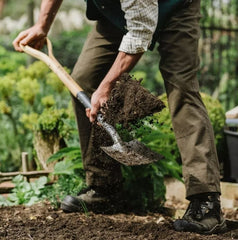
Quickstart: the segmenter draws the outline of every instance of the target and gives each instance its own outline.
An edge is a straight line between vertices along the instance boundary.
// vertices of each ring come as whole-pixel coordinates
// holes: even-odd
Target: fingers
[[[94,102],[93,100],[91,103],[91,109],[89,108],[86,109],[86,115],[89,119],[90,122],[94,122],[96,121],[98,112],[103,110],[102,106],[106,106],[106,104],[104,100],[100,105],[100,102],[96,102],[94,105],[93,101]]]
[[[26,31],[22,31],[24,32],[21,32],[13,42],[13,45],[16,51],[23,52],[22,47],[21,49],[20,44],[23,38],[24,39],[27,35]]]
[[[90,108],[86,108],[85,112],[86,110],[86,115],[89,119],[90,117],[90,113],[91,109]]]
[[[21,45],[26,46],[24,45],[28,45],[34,48],[39,50],[40,49],[44,46],[46,35],[43,31],[36,26],[33,26],[33,27],[21,32],[16,38],[13,42],[13,45],[16,51],[23,52]]]
[[[95,122],[96,118],[97,118],[97,114],[99,110],[98,108],[93,108],[91,109],[87,108],[86,111],[86,116],[90,119],[88,120],[92,123]]]

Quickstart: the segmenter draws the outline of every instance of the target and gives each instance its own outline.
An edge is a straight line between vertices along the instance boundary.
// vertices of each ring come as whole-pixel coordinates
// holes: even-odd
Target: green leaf
[[[28,206],[30,206],[38,202],[39,200],[39,198],[35,196],[32,196],[28,202],[25,204]]]
[[[47,163],[49,163],[60,160],[65,157],[69,154],[71,154],[76,155],[74,156],[80,155],[80,149],[77,147],[68,147],[61,149],[56,153],[51,156],[47,161]]]

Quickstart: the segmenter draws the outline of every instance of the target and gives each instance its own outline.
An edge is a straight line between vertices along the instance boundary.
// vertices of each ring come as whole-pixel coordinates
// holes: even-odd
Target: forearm
[[[39,24],[47,34],[53,21],[61,5],[63,0],[42,0],[41,5],[40,13],[39,18],[37,22],[38,26]]]
[[[118,55],[109,71],[105,77],[100,85],[100,87],[104,88],[104,87],[108,89],[108,91],[111,91],[116,81],[121,75],[122,74],[126,72],[130,72],[130,71],[136,64],[139,60],[143,54],[144,53],[130,54],[123,52],[119,52]]]

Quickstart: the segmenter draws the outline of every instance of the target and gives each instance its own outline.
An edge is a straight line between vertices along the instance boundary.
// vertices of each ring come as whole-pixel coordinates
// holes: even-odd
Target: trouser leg
[[[192,195],[209,192],[220,192],[220,184],[219,163],[217,157],[214,141],[214,136],[212,127],[206,110],[199,93],[199,87],[196,75],[199,67],[198,50],[198,41],[200,33],[199,25],[200,13],[200,0],[194,0],[189,6],[177,11],[170,21],[165,30],[161,33],[159,41],[159,51],[161,56],[160,67],[161,72],[165,81],[165,84],[173,126],[178,146],[181,154],[183,165],[183,174],[188,198]]]
[[[72,76],[89,96],[94,92],[109,70],[117,55],[122,36],[117,29],[105,21],[99,21],[89,35],[86,41],[73,71]],[[96,145],[94,140],[97,136],[97,128],[91,124],[85,114],[85,109],[78,100],[73,97],[73,102],[78,128],[83,162],[86,175],[86,182],[88,186],[103,188],[107,189],[114,188],[121,183],[122,178],[121,174],[120,165],[101,150],[99,145]],[[97,144],[100,140],[101,139],[97,139]],[[103,139],[100,141],[103,143]]]

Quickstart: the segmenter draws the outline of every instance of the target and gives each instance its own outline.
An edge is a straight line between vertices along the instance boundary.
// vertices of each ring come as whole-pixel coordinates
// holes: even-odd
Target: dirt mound
[[[147,240],[229,240],[234,239],[238,236],[233,230],[224,234],[218,235],[205,236],[193,233],[182,233],[174,231],[172,224],[172,219],[157,213],[155,214],[148,214],[144,216],[139,216],[132,213],[130,214],[124,214],[106,215],[89,213],[89,215],[82,213],[73,213],[67,214],[57,210],[53,210],[51,206],[47,204],[39,204],[29,207],[21,206],[0,208],[0,240],[30,240],[48,240],[52,239],[63,240],[89,240]]]

